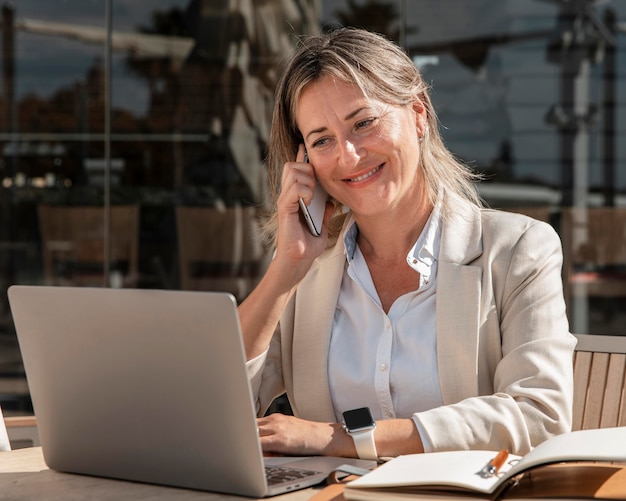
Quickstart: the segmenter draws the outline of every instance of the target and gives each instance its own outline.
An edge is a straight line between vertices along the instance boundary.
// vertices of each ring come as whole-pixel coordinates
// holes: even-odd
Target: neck
[[[420,197],[413,203],[411,207],[399,209],[379,217],[369,217],[355,218],[359,231],[358,243],[362,253],[368,259],[374,259],[381,262],[403,260],[421,233],[433,209],[432,205],[426,201],[425,197]]]

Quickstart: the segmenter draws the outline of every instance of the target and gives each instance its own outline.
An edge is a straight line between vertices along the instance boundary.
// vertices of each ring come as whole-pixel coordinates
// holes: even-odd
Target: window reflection
[[[587,332],[599,334],[625,335],[624,328],[624,313],[626,309],[626,208],[595,207],[591,208],[563,208],[561,227],[561,234],[566,251],[564,266],[564,281],[570,321],[575,332]]]
[[[59,273],[64,283],[135,287],[229,290],[240,300],[251,290],[267,264],[268,252],[254,235],[266,202],[265,156],[275,86],[284,57],[297,42],[299,36],[340,25],[355,25],[381,32],[403,44],[433,86],[432,98],[444,127],[443,136],[452,151],[488,176],[480,190],[491,206],[528,213],[553,225],[562,235],[565,256],[564,281],[569,316],[574,332],[625,335],[623,282],[626,265],[622,207],[626,205],[626,142],[614,140],[624,133],[626,78],[617,70],[626,66],[626,5],[622,2],[539,2],[535,0],[419,0],[368,0],[364,1],[304,0],[225,1],[221,0],[112,0],[112,125],[110,161],[105,163],[105,0],[0,0],[2,15],[0,129],[0,354],[16,350],[5,288],[14,283],[56,283],[52,272]],[[98,221],[76,235],[70,233],[72,216],[64,216],[63,232],[50,237],[46,220],[50,207],[99,211]],[[137,227],[131,231],[137,260],[119,256],[116,242],[123,239],[112,210],[129,206],[135,207]],[[567,35],[577,26],[574,5],[585,8],[583,46],[567,45]],[[20,362],[10,356],[0,360],[0,373],[20,373]],[[113,276],[93,282],[104,258]],[[568,54],[584,58],[584,71],[573,63],[564,60]],[[597,26],[608,26],[615,44],[600,43],[609,39]],[[87,247],[93,249],[86,265],[82,258]],[[110,189],[110,208],[106,206],[105,187]],[[112,223],[106,231],[104,213]]]
[[[223,210],[242,208],[254,227],[264,206],[266,191],[263,163],[279,63],[297,40],[297,36],[317,29],[317,7],[314,1],[243,3],[237,9],[220,0],[163,1],[140,6],[135,2],[113,1],[111,161],[105,162],[104,140],[105,70],[102,51],[106,38],[103,2],[74,2],[76,10],[41,8],[42,1],[26,0],[15,9],[5,5],[5,38],[13,41],[2,46],[11,63],[18,62],[24,70],[16,75],[8,61],[5,65],[5,80],[8,119],[4,134],[3,186],[7,194],[6,215],[19,209],[25,234],[18,237],[14,222],[9,225],[6,240],[24,240],[33,245],[33,254],[41,254],[42,222],[37,213],[49,206],[100,207],[106,203],[105,188],[109,188],[112,206],[135,205],[141,208],[139,239],[139,269],[136,287],[181,287],[175,210],[177,206],[214,207]],[[10,281],[50,283],[50,274],[43,271],[45,259],[33,258],[31,265],[38,270]],[[74,18],[60,17],[59,11],[75,13]],[[254,274],[262,273],[261,262],[256,263]],[[229,239],[230,235],[215,234],[215,239]],[[241,298],[249,292],[249,288],[236,294]],[[221,231],[229,233],[233,230],[226,224]],[[115,241],[112,234],[105,245]]]

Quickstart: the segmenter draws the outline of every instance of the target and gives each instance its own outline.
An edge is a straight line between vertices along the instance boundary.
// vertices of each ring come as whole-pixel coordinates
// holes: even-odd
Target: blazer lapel
[[[298,368],[294,373],[294,395],[301,396],[296,405],[302,415],[307,415],[313,420],[327,422],[335,422],[335,416],[329,389],[328,370],[328,353],[333,321],[346,259],[343,250],[343,242],[339,241],[332,251],[316,260],[305,280],[309,283],[298,288],[295,306],[295,318],[300,332],[293,337],[293,366]]]
[[[478,383],[477,374],[479,317],[480,313],[482,268],[468,264],[482,254],[480,210],[468,204],[462,204],[460,211],[450,215],[450,219],[444,221],[438,267],[436,311],[437,331],[437,347],[440,384],[444,404],[450,404],[478,394]],[[477,375],[473,378],[462,376],[469,373]],[[446,372],[440,369],[447,368]]]

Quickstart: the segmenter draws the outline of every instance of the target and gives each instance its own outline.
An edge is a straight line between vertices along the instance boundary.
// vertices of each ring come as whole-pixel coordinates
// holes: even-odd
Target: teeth
[[[349,179],[350,182],[359,182],[364,180],[376,173],[381,167],[379,166],[367,173],[358,177]]]

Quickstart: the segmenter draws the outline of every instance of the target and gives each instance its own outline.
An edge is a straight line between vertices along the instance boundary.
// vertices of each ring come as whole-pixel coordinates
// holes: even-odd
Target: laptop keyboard
[[[282,483],[305,478],[310,476],[319,474],[321,472],[310,470],[300,469],[292,467],[278,466],[266,465],[265,468],[268,485],[276,485]]]

